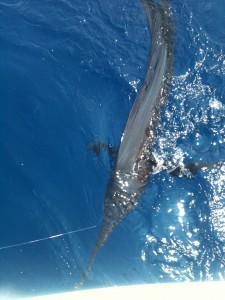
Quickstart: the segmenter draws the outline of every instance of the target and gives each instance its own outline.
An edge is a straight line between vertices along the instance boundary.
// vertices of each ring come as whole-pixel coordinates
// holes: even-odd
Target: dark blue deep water
[[[86,264],[96,239],[102,217],[102,203],[112,164],[106,151],[98,157],[88,150],[86,145],[101,141],[117,147],[130,110],[144,77],[150,46],[150,37],[144,12],[140,0],[44,0],[0,0],[0,247],[36,240],[62,233],[97,225],[91,229],[56,238],[0,250],[0,295],[33,295],[72,290]],[[193,178],[176,178],[164,172],[152,176],[138,207],[121,223],[96,258],[86,283],[85,288],[128,284],[216,280],[225,280],[225,165],[223,161],[225,155],[225,0],[172,0],[175,21],[176,41],[175,66],[173,80],[168,103],[164,109],[154,154],[159,162],[171,162],[175,165],[192,161],[221,162],[210,169],[196,174]]]

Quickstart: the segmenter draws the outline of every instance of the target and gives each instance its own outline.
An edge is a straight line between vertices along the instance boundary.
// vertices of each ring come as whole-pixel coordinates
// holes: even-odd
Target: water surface
[[[0,17],[1,21],[0,38],[0,201],[0,247],[16,244],[95,225],[96,228],[53,239],[14,248],[0,250],[0,293],[12,295],[39,294],[72,290],[89,257],[97,236],[102,215],[102,203],[112,164],[106,152],[97,157],[86,149],[87,144],[102,141],[118,146],[131,107],[143,80],[149,53],[150,37],[146,19],[140,1],[116,0],[112,2],[103,0],[87,1],[76,0],[36,1],[0,0]],[[137,209],[124,220],[98,255],[85,287],[100,287],[112,285],[209,280],[223,280],[225,276],[224,256],[225,244],[225,165],[222,163],[208,171],[200,172],[190,179],[173,177],[165,173],[156,174],[149,183]],[[154,153],[159,161],[175,164],[193,161],[222,161],[225,156],[225,6],[222,0],[187,1],[173,0],[176,34],[175,70],[168,105],[164,108]]]

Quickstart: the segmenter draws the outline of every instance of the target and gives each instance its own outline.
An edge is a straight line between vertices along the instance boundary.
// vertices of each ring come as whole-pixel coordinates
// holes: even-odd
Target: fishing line
[[[11,245],[0,247],[0,250],[6,249],[13,248],[30,244],[40,242],[45,240],[52,239],[60,237],[67,235],[84,231],[92,229],[97,227],[98,224],[92,226],[67,232],[54,235],[38,239],[33,240],[26,242],[19,243]]]

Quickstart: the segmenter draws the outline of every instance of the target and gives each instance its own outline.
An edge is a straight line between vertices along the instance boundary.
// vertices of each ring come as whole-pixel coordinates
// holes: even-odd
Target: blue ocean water
[[[86,149],[88,144],[101,141],[118,146],[130,110],[144,77],[150,46],[150,37],[144,12],[140,1],[129,0],[97,0],[93,1],[69,0],[0,0],[0,157],[0,247],[31,241],[96,225],[96,227],[61,237],[0,250],[0,295],[32,295],[72,290],[86,264],[96,239],[102,217],[102,205],[112,163],[105,151],[98,157]],[[222,162],[208,170],[198,173],[192,178],[175,178],[165,172],[153,175],[137,208],[119,226],[96,258],[85,287],[98,287],[127,284],[211,280],[225,280],[225,187],[225,166]],[[184,162],[197,161],[218,162],[224,160],[225,153],[225,5],[223,0],[173,0],[176,38],[175,69],[168,103],[164,109],[154,154],[159,162],[171,162],[175,165]]]

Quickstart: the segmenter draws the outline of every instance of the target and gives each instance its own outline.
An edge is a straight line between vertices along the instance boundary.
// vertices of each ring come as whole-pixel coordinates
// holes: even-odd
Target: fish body
[[[173,70],[174,50],[174,36],[173,17],[169,0],[159,0],[159,4],[155,4],[154,0],[142,0],[151,33],[151,48],[147,70],[143,85],[137,96],[128,118],[122,137],[114,169],[111,175],[107,188],[104,203],[104,215],[103,220],[96,244],[94,248],[86,268],[82,274],[77,287],[81,286],[86,278],[93,262],[99,250],[105,243],[115,228],[122,220],[125,216],[135,208],[153,171],[154,161],[151,155],[151,149],[155,142],[158,124],[160,120],[162,107],[167,102],[168,90],[171,82]]]

